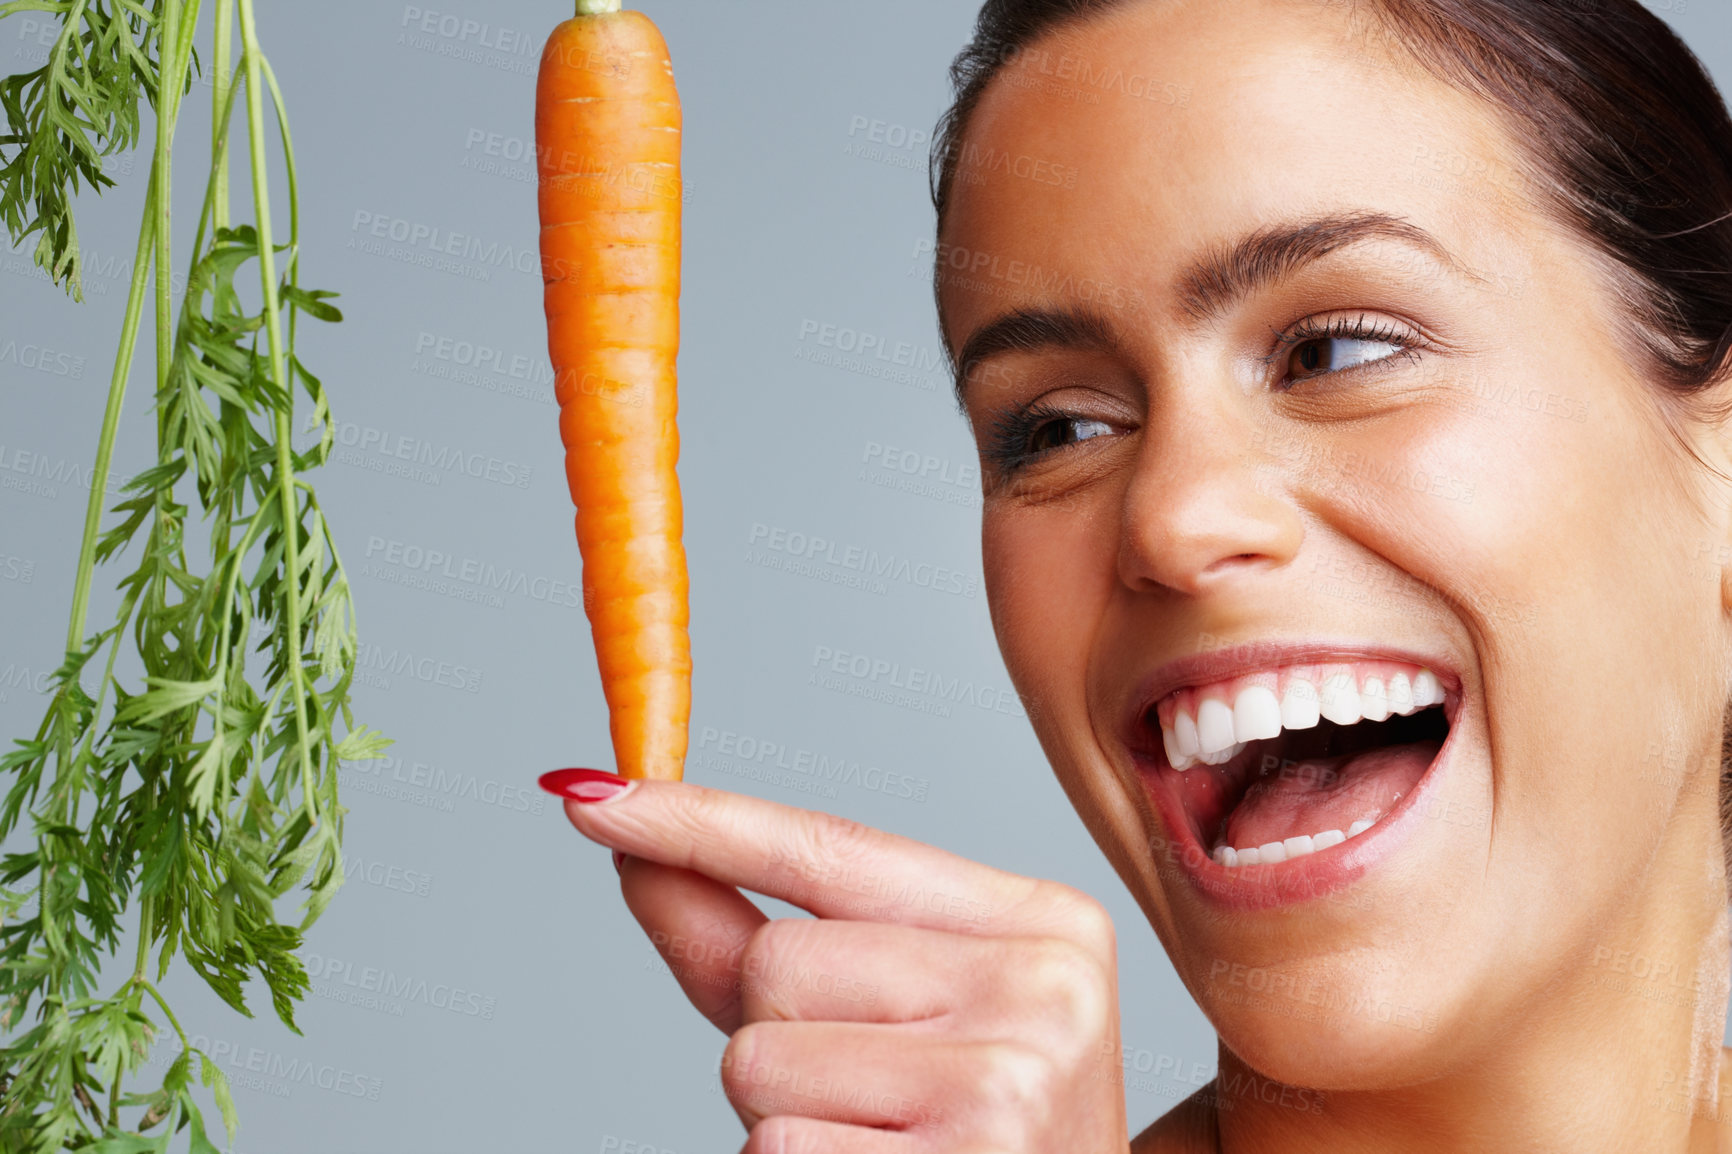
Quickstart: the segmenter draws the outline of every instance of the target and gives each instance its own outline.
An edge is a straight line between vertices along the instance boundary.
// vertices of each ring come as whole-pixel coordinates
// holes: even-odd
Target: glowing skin
[[[1056,773],[1222,1037],[1219,1079],[1132,1141],[1124,1108],[1114,927],[1093,898],[826,815],[686,783],[573,777],[565,812],[581,834],[617,850],[625,899],[691,1004],[728,1035],[722,1086],[750,1134],[743,1151],[1402,1152],[1485,1150],[1676,1154],[1732,1147],[1718,1119],[1729,964],[1726,877],[1716,810],[1721,709],[1732,689],[1732,488],[1675,444],[1620,337],[1618,304],[1596,256],[1525,202],[1522,154],[1489,110],[1391,56],[1341,0],[1141,0],[1046,39],[991,86],[976,113],[940,250],[945,339],[970,358],[1009,310],[1048,311],[971,368],[964,399],[983,454],[985,575],[999,643]],[[1227,740],[1260,758],[1272,710],[1245,686],[1276,690],[1294,754],[1392,711],[1401,737],[1353,762],[1300,760],[1229,815],[1235,864],[1212,862],[1193,827],[1237,768]],[[1680,430],[1707,465],[1732,473],[1725,432],[1687,420]],[[741,890],[796,903],[816,917],[768,920]],[[1432,756],[1422,708],[1440,698],[1449,740]],[[1316,695],[1286,699],[1297,667],[1315,673]],[[1222,259],[1261,236],[1244,274]],[[1302,793],[1337,778],[1352,796]]]
[[[1104,75],[1155,77],[1189,99],[1169,104],[1104,90],[1093,104],[1054,84],[993,82],[972,120],[967,142],[987,154],[1030,155],[1078,176],[1069,186],[992,173],[956,184],[940,251],[981,261],[940,276],[946,340],[956,352],[1011,309],[1093,310],[1101,340],[995,353],[973,367],[963,396],[983,457],[985,576],[999,645],[1065,790],[1151,921],[1183,980],[1222,1035],[1220,1082],[1242,1087],[1218,1121],[1222,1151],[1715,1150],[1719,1088],[1728,975],[1725,875],[1716,806],[1722,707],[1732,686],[1725,566],[1732,542],[1727,487],[1679,449],[1619,332],[1619,308],[1596,254],[1525,200],[1524,156],[1493,110],[1388,54],[1342,4],[1294,0],[1146,0],[1049,36],[1039,47]],[[1123,734],[1138,686],[1167,662],[1206,650],[1312,640],[1421,654],[1460,686],[1449,756],[1418,819],[1355,879],[1326,898],[1251,909],[1223,907],[1164,853],[1173,840]],[[1346,244],[1200,316],[1184,304],[1183,270],[1261,229],[1376,214],[1425,230],[1446,255],[1389,234]],[[1193,1102],[1150,1129],[1137,1149],[1215,1150],[1213,1111]],[[1324,1090],[1321,1113],[1270,1103],[1245,1074]],[[1377,339],[1282,344],[1301,322],[1359,324]],[[1014,468],[997,433],[1035,401],[1041,412],[1019,431],[1044,452]],[[1706,462],[1729,468],[1724,431],[1690,421],[1684,431]]]

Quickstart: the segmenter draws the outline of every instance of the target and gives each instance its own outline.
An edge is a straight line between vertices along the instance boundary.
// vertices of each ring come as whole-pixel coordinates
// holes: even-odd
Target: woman
[[[936,156],[939,315],[983,463],[985,576],[999,646],[1059,779],[1220,1035],[1219,1078],[1131,1142],[1121,1096],[1113,927],[1087,896],[822,815],[698,788],[565,773],[569,817],[582,833],[623,853],[624,896],[700,1010],[731,1036],[722,1075],[756,1151],[1732,1150],[1719,1110],[1729,966],[1721,743],[1732,684],[1732,447],[1725,371],[1732,344],[1732,126],[1710,80],[1661,22],[1625,0],[991,0],[954,72],[960,92]],[[766,921],[736,886],[799,903],[819,919]]]

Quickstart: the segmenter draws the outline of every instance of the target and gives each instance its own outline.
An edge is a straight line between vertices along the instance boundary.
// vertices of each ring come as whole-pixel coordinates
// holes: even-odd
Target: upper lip
[[[1133,749],[1146,744],[1149,731],[1144,719],[1149,709],[1169,694],[1181,688],[1212,683],[1245,674],[1292,665],[1337,660],[1387,660],[1413,663],[1433,671],[1451,696],[1459,691],[1459,675],[1450,663],[1439,656],[1411,649],[1351,641],[1280,641],[1251,639],[1169,661],[1144,678],[1132,695],[1125,729]]]

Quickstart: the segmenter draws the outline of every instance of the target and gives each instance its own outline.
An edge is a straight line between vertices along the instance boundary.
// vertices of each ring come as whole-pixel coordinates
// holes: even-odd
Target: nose
[[[1124,499],[1118,561],[1120,578],[1128,588],[1141,592],[1165,589],[1196,597],[1226,582],[1288,564],[1297,556],[1304,534],[1304,517],[1256,437],[1255,416],[1228,402],[1200,410],[1151,412]]]

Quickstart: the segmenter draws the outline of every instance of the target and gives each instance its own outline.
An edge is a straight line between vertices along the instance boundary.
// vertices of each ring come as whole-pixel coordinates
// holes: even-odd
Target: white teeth
[[[1436,673],[1422,667],[1410,677],[1404,670],[1387,676],[1369,675],[1358,685],[1352,671],[1336,671],[1318,688],[1303,676],[1291,674],[1280,697],[1267,684],[1242,687],[1231,705],[1217,691],[1196,698],[1196,716],[1175,704],[1171,728],[1163,725],[1162,739],[1169,762],[1180,771],[1198,763],[1218,766],[1238,756],[1250,742],[1277,737],[1282,730],[1313,728],[1323,717],[1338,725],[1351,725],[1363,719],[1375,722],[1445,703],[1447,696]],[[1227,868],[1281,863],[1332,848],[1369,830],[1382,816],[1377,813],[1353,822],[1346,830],[1332,829],[1240,849],[1223,844],[1210,851],[1213,862]]]
[[[1323,717],[1338,725],[1351,725],[1362,719],[1360,696],[1350,673],[1336,673],[1327,678],[1320,690],[1320,710]]]
[[[1384,684],[1380,678],[1368,677],[1364,682],[1360,692],[1361,711],[1364,719],[1374,721],[1384,721],[1391,713]]]
[[[1188,711],[1178,710],[1175,717],[1174,732],[1175,745],[1180,756],[1187,759],[1194,759],[1201,749],[1196,723]]]
[[[1245,749],[1245,743],[1237,743],[1223,750],[1207,753],[1200,753],[1190,757],[1176,755],[1168,746],[1168,758],[1174,769],[1183,772],[1197,764],[1214,765],[1225,764]]]
[[[1190,714],[1185,710],[1175,708],[1173,727],[1162,726],[1163,743],[1169,762],[1176,770],[1185,771],[1200,760],[1200,744],[1196,725]]]
[[[1252,848],[1235,848],[1225,845],[1217,846],[1211,853],[1212,860],[1227,868],[1264,864],[1273,864],[1309,855],[1338,845],[1370,828],[1377,819],[1369,818],[1355,822],[1345,834],[1340,829],[1332,829],[1312,835],[1299,835]]]
[[[1231,747],[1236,742],[1233,710],[1220,698],[1206,698],[1198,704],[1197,727],[1201,753],[1205,756]]]
[[[1243,743],[1278,736],[1283,727],[1281,707],[1272,690],[1264,686],[1254,685],[1243,688],[1238,695],[1233,708],[1234,730],[1237,741]]]
[[[1170,764],[1181,770],[1189,766],[1189,759],[1183,758],[1177,753],[1174,733],[1172,729],[1162,725],[1162,737],[1164,750]]]
[[[1199,754],[1197,759],[1205,764],[1214,765],[1224,764],[1234,758],[1245,748],[1245,743],[1240,742],[1229,746],[1225,749],[1209,753]]]
[[[1280,704],[1281,724],[1284,729],[1295,730],[1315,727],[1320,719],[1320,714],[1317,690],[1312,683],[1301,678],[1290,678]]]
[[[1418,707],[1413,695],[1411,683],[1405,673],[1397,673],[1391,677],[1388,687],[1388,697],[1390,712],[1405,716],[1414,712]]]
[[[1446,696],[1437,675],[1421,668],[1410,678],[1406,672],[1395,672],[1386,681],[1377,675],[1367,676],[1362,685],[1357,684],[1354,673],[1337,669],[1319,686],[1296,672],[1289,675],[1280,697],[1267,685],[1244,686],[1231,703],[1218,695],[1195,698],[1195,711],[1174,704],[1172,726],[1162,725],[1162,739],[1168,762],[1181,772],[1197,764],[1221,765],[1238,755],[1249,742],[1277,737],[1282,731],[1313,728],[1325,717],[1336,725],[1352,725],[1361,720],[1380,721],[1444,703]]]
[[[1174,725],[1170,728],[1162,724],[1163,745],[1170,764],[1177,770],[1183,772],[1198,762],[1200,748],[1196,726],[1189,713],[1182,709],[1175,709]]]

